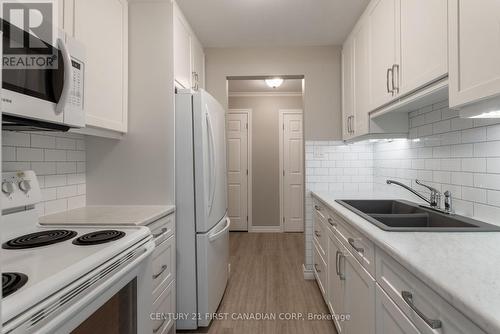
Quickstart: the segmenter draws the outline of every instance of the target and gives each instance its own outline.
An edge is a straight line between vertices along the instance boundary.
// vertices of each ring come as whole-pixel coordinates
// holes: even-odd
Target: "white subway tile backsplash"
[[[25,147],[30,147],[30,135],[26,133],[15,132],[9,131],[2,131],[2,145],[6,146]]]
[[[57,138],[56,139],[56,147],[57,149],[70,150],[75,150],[76,148],[76,141],[75,139],[59,137]]]
[[[51,149],[55,148],[56,144],[56,138],[51,136],[45,135],[31,134],[31,147],[42,148],[51,148]]]
[[[16,150],[17,160],[20,161],[43,161],[43,151],[42,149],[32,148],[18,147]]]
[[[73,208],[85,206],[86,198],[85,171],[86,171],[85,142],[82,135],[63,133],[37,133],[3,131],[2,136],[3,171],[33,170],[37,173],[39,182],[42,189],[42,201],[36,207],[40,215],[44,215],[63,211]]]
[[[47,149],[44,151],[45,157],[45,161],[66,161],[66,151],[64,150],[57,150]]]

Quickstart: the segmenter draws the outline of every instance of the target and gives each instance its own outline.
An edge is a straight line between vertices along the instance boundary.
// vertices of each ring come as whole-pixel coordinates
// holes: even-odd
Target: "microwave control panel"
[[[71,91],[69,103],[79,108],[82,108],[83,100],[82,102],[83,96],[84,83],[83,80],[83,70],[84,64],[75,59],[72,59],[73,75],[72,91]]]

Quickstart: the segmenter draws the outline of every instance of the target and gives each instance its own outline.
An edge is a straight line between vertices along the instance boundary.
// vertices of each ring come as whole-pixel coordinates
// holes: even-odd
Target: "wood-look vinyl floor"
[[[262,234],[254,233],[240,233],[232,232],[230,236],[230,252],[231,276],[223,299],[218,311],[219,314],[229,313],[228,319],[214,320],[209,328],[190,332],[192,333],[227,334],[308,334],[336,333],[332,321],[328,320],[307,320],[308,314],[329,314],[316,282],[312,280],[304,280],[302,268],[304,261],[304,235],[300,233],[287,234],[269,233]],[[276,316],[277,320],[233,320],[234,315],[245,314],[270,314]],[[284,313],[293,314],[300,314],[305,318],[301,320],[278,320],[279,316]]]

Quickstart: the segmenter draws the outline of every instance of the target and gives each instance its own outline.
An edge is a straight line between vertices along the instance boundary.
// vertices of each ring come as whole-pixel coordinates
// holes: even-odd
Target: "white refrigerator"
[[[223,297],[228,278],[229,244],[229,231],[230,221],[227,215],[226,149],[225,128],[225,111],[218,101],[205,91],[179,90],[176,95],[176,145],[176,232],[177,254],[177,314],[185,315],[177,320],[177,329],[192,329],[209,326],[211,319],[204,315],[215,313]]]

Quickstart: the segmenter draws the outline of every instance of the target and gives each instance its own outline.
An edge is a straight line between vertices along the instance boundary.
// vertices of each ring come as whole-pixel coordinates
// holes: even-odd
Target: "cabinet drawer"
[[[175,221],[175,217],[174,213],[164,217],[148,225],[154,238],[156,246],[162,242],[167,239],[174,234]]]
[[[161,287],[173,280],[175,275],[175,238],[172,236],[167,240],[157,246],[153,254],[152,267],[153,283],[152,281],[153,293],[153,300],[155,300],[161,292]]]
[[[172,281],[162,292],[153,304],[152,327],[153,329],[152,334],[166,334],[172,326],[174,321],[171,317],[175,312],[175,281]]]
[[[326,283],[327,276],[326,271],[327,267],[326,263],[320,253],[316,244],[314,246],[314,256],[313,260],[314,264],[313,263],[314,269],[314,273],[322,294],[325,299],[327,299],[326,294]]]
[[[359,232],[353,227],[334,212],[329,209],[327,219],[330,223],[329,224],[340,240],[369,273],[374,277],[375,275],[375,247],[372,241]]]
[[[395,333],[414,334],[419,334],[421,333],[403,313],[398,307],[380,287],[377,283],[376,288],[376,333],[379,334]]]
[[[474,324],[468,318],[453,307],[426,285],[407,270],[391,257],[377,248],[376,264],[377,282],[387,294],[421,333],[466,334],[486,334]],[[432,320],[436,329],[432,329]]]
[[[314,223],[313,238],[317,245],[320,252],[323,257],[326,257],[327,247],[327,241],[328,235],[327,237],[328,228],[326,227],[324,222],[319,213],[315,213],[314,218]]]

